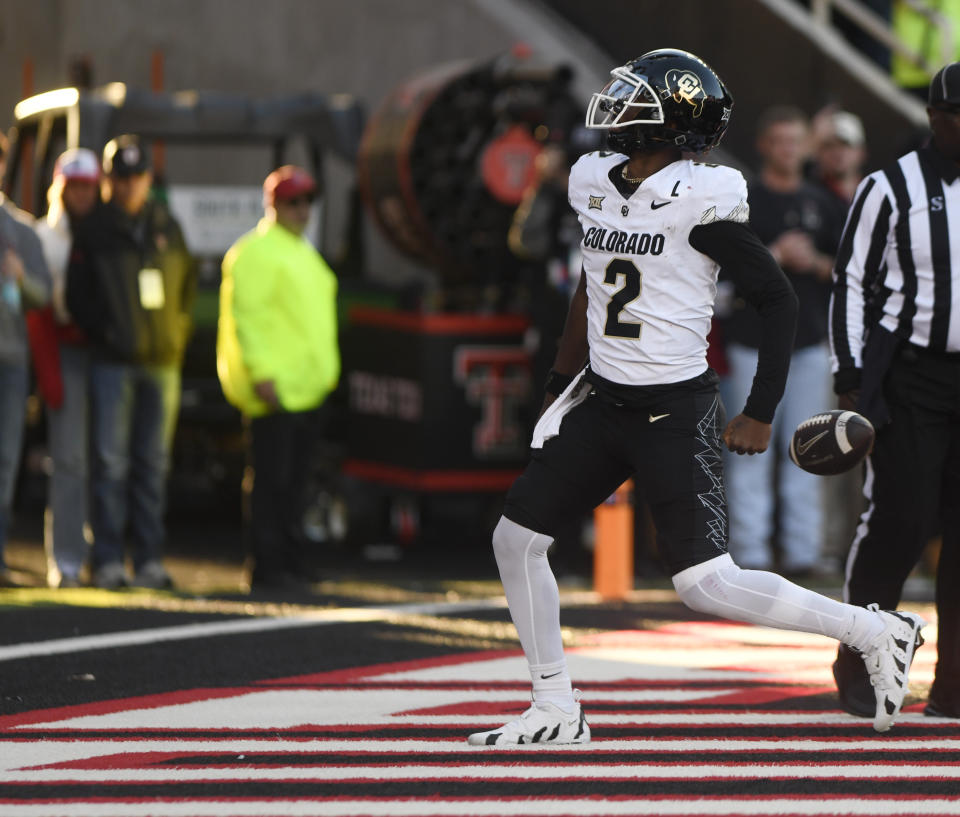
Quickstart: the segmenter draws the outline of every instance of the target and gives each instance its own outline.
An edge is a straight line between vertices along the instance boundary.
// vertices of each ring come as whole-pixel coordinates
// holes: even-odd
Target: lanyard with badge
[[[139,295],[142,308],[146,310],[155,310],[162,309],[165,303],[164,283],[161,271],[156,268],[142,268],[139,272]]]
[[[136,231],[141,250],[141,268],[138,274],[138,290],[141,307],[145,310],[158,310],[163,308],[165,304],[165,292],[163,275],[160,269],[146,266],[147,242],[151,237],[148,230],[149,214],[141,226],[139,224]]]

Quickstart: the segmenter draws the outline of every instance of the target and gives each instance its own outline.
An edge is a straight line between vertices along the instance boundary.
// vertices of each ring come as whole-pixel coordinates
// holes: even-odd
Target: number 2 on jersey
[[[633,339],[639,339],[643,322],[621,322],[619,317],[625,306],[640,296],[642,285],[642,273],[631,261],[624,259],[614,259],[606,266],[604,284],[617,285],[621,276],[624,280],[623,286],[615,292],[607,306],[607,318],[604,330],[605,335],[609,336]]]

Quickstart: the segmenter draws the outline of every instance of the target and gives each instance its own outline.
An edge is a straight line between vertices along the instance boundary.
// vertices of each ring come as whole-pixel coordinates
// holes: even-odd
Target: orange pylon
[[[633,588],[633,509],[631,500],[633,491],[632,481],[628,480],[609,498],[594,510],[595,541],[594,546],[594,590],[605,600],[625,599]]]

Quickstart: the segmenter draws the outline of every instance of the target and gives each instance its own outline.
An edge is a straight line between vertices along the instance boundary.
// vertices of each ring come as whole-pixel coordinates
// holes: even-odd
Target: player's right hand
[[[723,439],[729,450],[734,453],[751,455],[765,451],[768,447],[772,429],[771,424],[761,422],[740,413],[729,422],[723,434]]]
[[[838,396],[838,407],[843,410],[851,411],[855,411],[859,398],[859,390],[852,390]]]

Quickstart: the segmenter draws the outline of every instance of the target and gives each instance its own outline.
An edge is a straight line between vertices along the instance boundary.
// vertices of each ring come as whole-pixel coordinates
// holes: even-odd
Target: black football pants
[[[649,400],[629,407],[594,391],[564,417],[557,436],[547,440],[542,449],[535,449],[527,467],[511,488],[505,501],[504,516],[527,528],[551,536],[568,520],[579,518],[610,496],[625,481],[633,476],[647,500],[657,532],[658,547],[671,575],[727,552],[727,517],[720,445],[725,412],[718,394],[713,372],[673,388],[655,387]]]
[[[321,428],[319,410],[295,413],[280,412],[253,419],[250,424],[250,454],[254,474],[252,486],[245,479],[245,492],[249,489],[248,516],[248,532],[254,563],[253,580],[269,582],[284,575],[301,575],[306,568],[302,519],[318,436]]]

